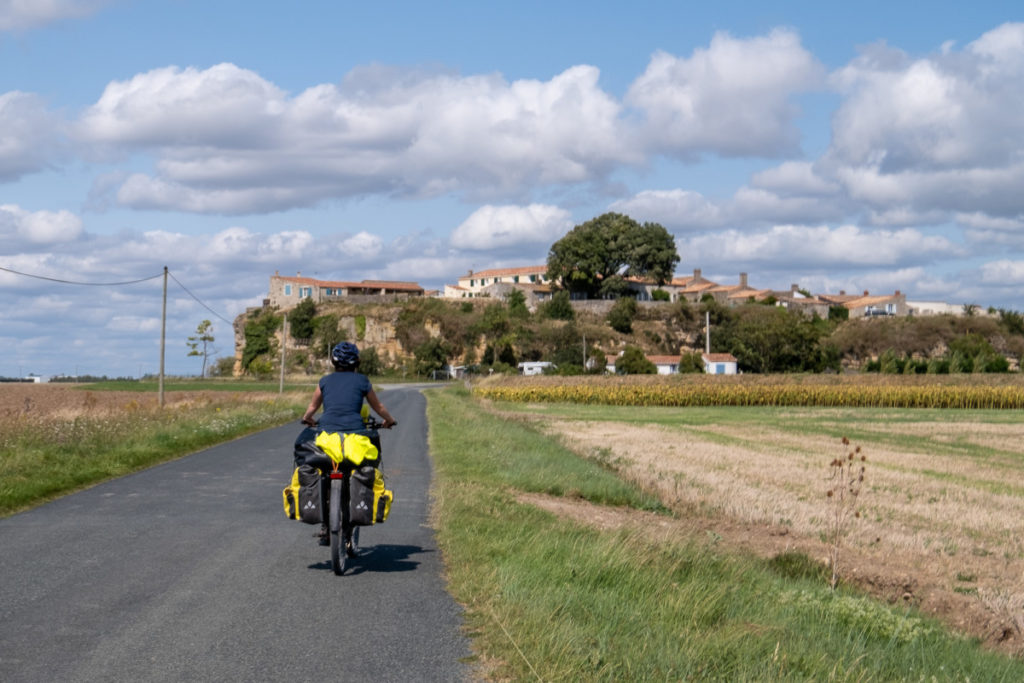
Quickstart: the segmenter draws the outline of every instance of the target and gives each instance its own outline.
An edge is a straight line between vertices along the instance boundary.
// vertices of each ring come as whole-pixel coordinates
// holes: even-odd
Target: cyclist
[[[341,342],[332,349],[331,359],[336,371],[321,378],[303,417],[302,422],[321,431],[342,433],[357,432],[365,429],[362,411],[364,399],[383,420],[383,428],[395,427],[397,422],[378,398],[368,378],[357,371],[359,364],[359,351],[356,345],[350,342]],[[321,530],[321,543],[326,542],[326,523]],[[323,406],[319,422],[313,419],[314,414]]]

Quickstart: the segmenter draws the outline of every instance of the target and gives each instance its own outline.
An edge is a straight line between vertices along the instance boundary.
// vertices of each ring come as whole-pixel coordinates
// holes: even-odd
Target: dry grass
[[[984,457],[929,453],[886,446],[856,437],[868,460],[869,472],[858,506],[862,517],[853,520],[843,541],[841,576],[888,599],[912,602],[1000,648],[1016,652],[1024,647],[1023,616],[1004,606],[1024,605],[1024,469],[1016,458],[997,453]],[[842,447],[834,437],[808,435],[763,426],[748,430],[729,426],[641,425],[616,422],[537,418],[542,429],[577,452],[612,464],[625,476],[654,491],[683,518],[703,521],[698,526],[726,537],[725,541],[767,557],[790,550],[800,550],[828,564],[826,491],[830,488],[830,463]],[[935,442],[1007,448],[1024,442],[1024,426],[1017,424],[923,423],[907,425],[907,432]],[[880,428],[876,424],[851,422],[848,415],[842,425],[864,434]]]

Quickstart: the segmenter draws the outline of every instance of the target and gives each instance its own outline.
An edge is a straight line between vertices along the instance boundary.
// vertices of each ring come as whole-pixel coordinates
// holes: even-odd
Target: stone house
[[[307,298],[311,298],[317,304],[334,301],[343,301],[349,299],[357,299],[363,301],[384,300],[399,300],[424,296],[424,288],[413,282],[378,281],[366,280],[359,282],[327,281],[304,277],[299,274],[295,277],[281,276],[275,270],[275,275],[271,276],[268,297],[264,304],[284,309],[291,309]]]

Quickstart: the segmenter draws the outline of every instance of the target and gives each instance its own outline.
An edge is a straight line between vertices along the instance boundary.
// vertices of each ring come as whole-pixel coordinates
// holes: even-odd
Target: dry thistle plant
[[[1019,640],[1024,638],[1024,595],[1001,589],[983,588],[979,588],[978,595],[983,605],[999,619],[1001,632],[998,640],[1003,641],[1013,637]],[[1024,644],[1019,644],[1017,648],[1018,652],[1024,652]]]
[[[832,572],[830,588],[835,589],[839,579],[839,553],[842,540],[848,532],[851,519],[860,518],[860,512],[855,508],[864,478],[866,457],[862,454],[859,445],[851,450],[849,440],[845,435],[842,439],[842,456],[833,459],[830,464],[831,474],[829,478],[831,486],[827,492],[828,509],[826,538],[829,545],[829,559]]]

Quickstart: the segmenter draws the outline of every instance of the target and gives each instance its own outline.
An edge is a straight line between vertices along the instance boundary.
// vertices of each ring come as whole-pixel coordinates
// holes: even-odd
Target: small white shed
[[[737,360],[732,354],[726,353],[703,353],[702,358],[704,369],[706,374],[716,374],[733,375],[737,374]]]

